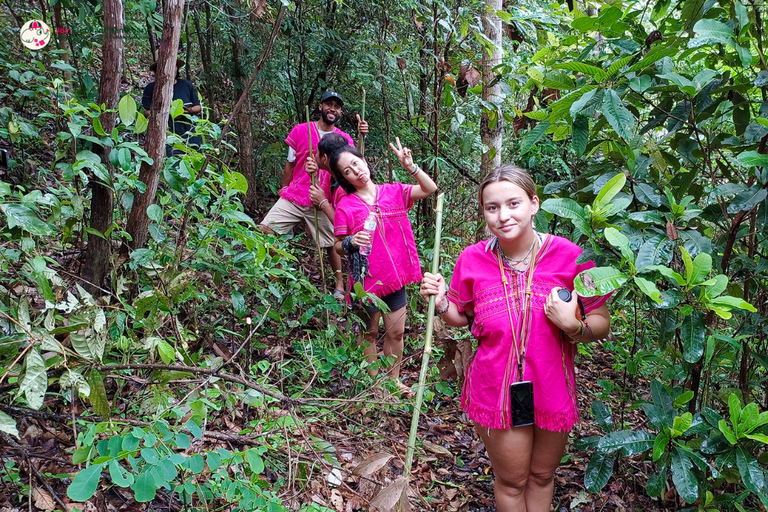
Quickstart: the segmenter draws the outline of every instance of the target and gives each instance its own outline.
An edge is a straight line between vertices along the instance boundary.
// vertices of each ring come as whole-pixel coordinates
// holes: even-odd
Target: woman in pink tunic
[[[502,512],[549,512],[554,488],[554,473],[563,455],[569,431],[578,419],[573,364],[577,343],[604,338],[610,333],[610,319],[605,296],[579,298],[574,290],[571,301],[562,301],[558,294],[560,289],[573,290],[575,277],[582,271],[595,266],[592,262],[576,264],[581,248],[564,238],[535,232],[532,221],[540,206],[535,185],[525,170],[506,164],[489,173],[480,186],[478,198],[487,226],[494,236],[489,240],[466,247],[457,261],[449,291],[442,276],[426,273],[420,290],[425,299],[436,294],[436,310],[451,327],[469,326],[479,345],[469,364],[461,399],[462,407],[474,424],[487,449],[494,468],[497,509]],[[509,384],[531,381],[533,391],[532,422],[516,421],[526,426],[513,426],[513,418],[526,404],[513,403]]]
[[[405,285],[421,281],[422,276],[414,238],[407,212],[417,200],[428,197],[437,190],[436,184],[413,160],[409,148],[403,148],[397,138],[397,147],[390,144],[404,168],[416,181],[418,185],[408,185],[400,183],[374,184],[369,166],[362,156],[354,147],[347,146],[330,156],[330,168],[339,184],[348,194],[340,199],[336,207],[334,223],[335,246],[338,253],[350,255],[350,291],[356,282],[362,282],[364,290],[382,299],[391,310],[384,315],[385,337],[383,345],[384,355],[395,359],[395,364],[388,373],[398,382],[404,343],[405,310],[406,302]],[[372,364],[376,359],[376,335],[378,331],[380,312],[375,305],[365,304],[359,315],[368,325],[358,341],[365,346],[364,353]],[[377,221],[372,237],[364,228],[365,220],[372,215]],[[359,250],[370,247],[370,253],[366,256]]]

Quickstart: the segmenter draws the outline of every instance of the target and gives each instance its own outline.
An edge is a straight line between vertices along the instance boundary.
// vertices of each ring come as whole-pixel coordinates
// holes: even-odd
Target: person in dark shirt
[[[185,61],[177,58],[176,65],[176,80],[174,84],[172,100],[182,99],[184,106],[184,114],[174,118],[169,116],[168,123],[170,132],[186,140],[188,143],[199,147],[202,143],[202,138],[198,135],[189,135],[193,130],[193,124],[188,115],[197,115],[201,113],[202,109],[198,95],[192,83],[187,80],[180,78],[179,69],[185,65]],[[142,103],[145,116],[149,116],[155,84],[155,80],[146,85],[143,92]],[[173,149],[171,145],[166,145],[166,156],[177,155],[183,151]],[[153,63],[149,68],[155,74],[157,67],[157,63]]]

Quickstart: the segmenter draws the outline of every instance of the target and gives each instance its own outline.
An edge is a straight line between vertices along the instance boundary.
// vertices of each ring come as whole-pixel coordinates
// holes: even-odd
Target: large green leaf
[[[610,89],[605,91],[603,98],[602,112],[609,123],[614,130],[623,140],[628,142],[634,137],[635,119],[631,112],[625,107],[622,100],[614,90]]]
[[[589,140],[589,119],[585,116],[578,115],[573,119],[572,132],[572,145],[574,152],[577,156],[583,155],[587,147]]]
[[[49,236],[53,234],[53,231],[47,223],[40,220],[34,210],[24,205],[9,203],[0,204],[0,208],[6,216],[7,224],[9,228],[19,227],[33,235],[40,236]]]
[[[670,261],[672,257],[672,251],[674,247],[674,242],[664,235],[656,235],[649,239],[642,245],[638,251],[635,264],[638,272],[642,271],[647,267],[660,264],[664,264]]]
[[[520,153],[524,154],[528,153],[531,149],[544,135],[549,128],[550,124],[549,121],[543,121],[536,125],[526,136],[523,140],[520,145]]]
[[[765,475],[758,462],[753,455],[746,451],[743,447],[739,446],[736,451],[736,458],[737,466],[742,477],[742,480],[746,488],[758,495],[765,493]]]
[[[611,201],[622,189],[626,183],[626,177],[623,172],[615,175],[602,186],[594,202],[594,207],[597,209],[603,208],[608,205]]]
[[[605,432],[609,432],[613,431],[614,425],[610,411],[603,401],[592,401],[591,410],[596,422]]]
[[[613,267],[595,267],[581,272],[574,281],[574,285],[579,295],[587,297],[606,295],[616,290],[626,283],[629,277]]]
[[[4,412],[0,410],[0,432],[4,432],[19,438],[19,433],[17,428],[16,421],[10,416]]]
[[[598,492],[606,485],[613,473],[613,469],[615,458],[614,454],[601,451],[598,450],[592,457],[588,464],[584,479],[584,486],[591,492]]]
[[[727,211],[732,214],[742,211],[749,211],[762,202],[768,197],[768,190],[759,185],[756,185],[740,193],[730,201]]]
[[[657,271],[666,277],[673,279],[681,286],[685,285],[686,282],[684,277],[670,268],[663,265],[651,265],[644,268],[645,271]]]
[[[604,231],[604,236],[609,243],[620,250],[623,259],[634,264],[635,255],[631,248],[628,237],[615,228],[611,227],[607,227]]]
[[[40,409],[43,404],[44,398],[47,388],[47,374],[45,364],[37,346],[28,352],[25,361],[25,369],[24,376],[19,386],[19,393],[24,395],[30,408],[35,409]]]
[[[118,109],[121,121],[127,126],[129,126],[135,121],[136,117],[137,110],[137,106],[135,101],[130,94],[124,95],[119,102]]]
[[[768,154],[762,154],[755,150],[738,153],[736,157],[737,161],[747,166],[756,166],[761,167],[768,166]]]
[[[712,257],[707,253],[699,253],[693,261],[692,264],[692,271],[688,279],[688,285],[691,286],[699,284],[706,280],[712,268]]]
[[[78,472],[67,489],[67,496],[72,500],[76,502],[84,502],[88,500],[94,495],[100,480],[102,465],[98,464],[94,464],[85,469]]]
[[[661,293],[654,282],[648,280],[638,276],[632,278],[637,286],[638,286],[639,290],[658,304],[661,304],[663,301]]]
[[[158,486],[154,477],[149,470],[153,467],[148,465],[149,466],[145,466],[144,471],[136,477],[134,483],[130,486],[134,493],[134,497],[137,502],[149,502],[155,498]]]
[[[604,78],[606,74],[604,70],[601,68],[580,62],[567,62],[554,65],[554,69],[563,69],[590,76],[594,78],[599,82]]]
[[[646,431],[625,430],[612,432],[603,437],[598,444],[598,450],[611,453],[622,450],[625,455],[632,455],[652,449],[655,441],[655,437]]]
[[[694,311],[682,320],[681,335],[683,346],[683,357],[688,362],[693,363],[699,360],[704,354],[706,331],[703,314],[699,311]]]
[[[701,19],[694,25],[693,29],[697,36],[691,39],[688,43],[688,48],[694,48],[705,45],[720,44],[732,45],[734,33],[733,29],[724,23],[711,19]]]
[[[673,482],[680,496],[688,503],[693,503],[698,497],[698,482],[692,470],[693,465],[686,452],[678,447],[675,447],[672,452],[671,459],[671,469]]]
[[[574,200],[567,198],[551,198],[546,200],[541,204],[541,208],[545,211],[552,214],[571,219],[577,229],[584,233],[591,233],[591,228],[583,208]]]

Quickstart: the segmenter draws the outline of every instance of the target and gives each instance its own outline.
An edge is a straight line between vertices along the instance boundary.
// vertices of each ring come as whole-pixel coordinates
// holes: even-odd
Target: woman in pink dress
[[[354,282],[362,282],[364,290],[382,299],[390,311],[384,315],[385,337],[383,345],[384,356],[395,358],[395,363],[388,373],[402,386],[398,379],[401,364],[407,300],[404,286],[421,280],[422,274],[408,212],[416,200],[425,198],[436,192],[437,186],[427,173],[414,163],[409,148],[403,148],[397,138],[397,147],[390,144],[404,168],[418,184],[412,185],[399,183],[375,184],[369,164],[353,146],[344,147],[330,157],[330,169],[339,184],[348,194],[340,199],[336,207],[334,223],[335,246],[338,253],[350,255],[350,290],[354,289]],[[369,362],[373,363],[377,359],[376,341],[381,311],[373,304],[363,304],[358,315],[366,322],[366,329],[359,339]],[[375,217],[376,225],[372,237],[363,227],[369,216]]]
[[[442,276],[425,273],[420,291],[423,297],[436,296],[436,311],[448,325],[456,327],[468,326],[480,343],[469,364],[460,402],[485,444],[494,469],[496,505],[499,512],[549,512],[554,489],[554,474],[564,452],[570,430],[578,419],[573,363],[578,343],[602,339],[610,333],[610,319],[605,296],[579,298],[574,290],[572,299],[566,302],[557,295],[561,289],[573,290],[575,277],[584,270],[595,266],[592,262],[577,264],[581,249],[563,237],[535,232],[532,220],[540,207],[535,185],[525,169],[506,164],[489,173],[480,185],[478,200],[492,239],[466,247],[457,261],[449,291]]]

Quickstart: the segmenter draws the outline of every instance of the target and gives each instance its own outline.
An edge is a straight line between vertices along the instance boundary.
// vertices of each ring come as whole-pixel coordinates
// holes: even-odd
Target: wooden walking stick
[[[314,218],[315,240],[318,252],[320,265],[322,283],[323,287],[323,294],[327,293],[327,288],[324,268],[322,247],[320,245],[319,223],[318,216],[318,209],[315,205],[314,210]],[[308,133],[309,153],[310,158],[314,159],[309,111],[308,104],[305,108],[306,121]],[[316,175],[319,169],[316,172],[311,174],[311,185],[316,185]]]

